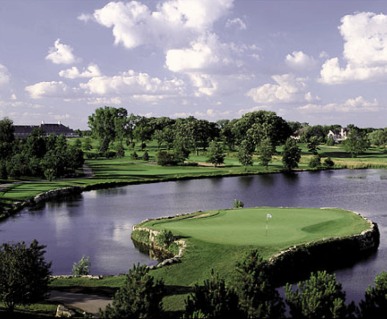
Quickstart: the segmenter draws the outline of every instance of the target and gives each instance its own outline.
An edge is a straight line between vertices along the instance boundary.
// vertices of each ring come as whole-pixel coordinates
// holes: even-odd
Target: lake
[[[132,226],[145,219],[190,212],[213,209],[231,208],[235,198],[243,201],[246,207],[262,206],[289,207],[338,207],[358,212],[378,223],[381,235],[381,243],[377,254],[351,268],[337,271],[337,277],[347,291],[347,298],[356,301],[362,298],[365,288],[372,283],[375,276],[383,270],[387,271],[387,244],[385,240],[387,233],[387,170],[334,170],[315,172],[302,172],[291,174],[276,174],[198,179],[128,186],[87,192],[58,201],[50,201],[38,207],[24,210],[0,224],[0,242],[23,241],[29,242],[34,239],[47,246],[46,260],[53,260],[53,274],[70,274],[74,263],[84,255],[90,257],[92,274],[114,274],[125,273],[135,263],[155,264],[150,259],[135,248],[130,238]]]

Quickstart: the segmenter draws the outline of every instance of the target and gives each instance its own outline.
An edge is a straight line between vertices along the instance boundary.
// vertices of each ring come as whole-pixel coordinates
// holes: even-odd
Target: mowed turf
[[[248,208],[197,213],[187,218],[178,218],[152,222],[147,224],[153,228],[171,230],[174,234],[210,243],[237,246],[262,246],[275,248],[282,248],[291,245],[320,240],[325,238],[346,236],[359,233],[369,227],[368,223],[360,216],[351,212],[339,209],[293,208],[263,208]]]

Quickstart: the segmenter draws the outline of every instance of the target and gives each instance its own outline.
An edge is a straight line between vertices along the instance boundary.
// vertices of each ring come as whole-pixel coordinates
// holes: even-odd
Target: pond
[[[33,209],[23,211],[0,224],[0,242],[19,241],[23,240],[29,242],[34,239],[47,246],[46,258],[53,261],[53,274],[70,274],[73,263],[77,261],[84,255],[90,257],[92,274],[112,274],[125,273],[135,263],[151,264],[155,263],[136,249],[130,239],[131,227],[144,219],[189,212],[212,209],[231,208],[235,198],[243,201],[246,207],[262,206],[289,207],[338,207],[358,212],[378,223],[381,234],[381,243],[377,254],[349,269],[337,271],[337,277],[347,291],[347,298],[357,300],[362,297],[366,287],[372,283],[375,275],[386,269],[387,245],[385,240],[387,233],[387,170],[333,170],[335,171],[303,172],[291,174],[278,174],[200,179],[137,185],[86,192],[76,196],[58,201],[51,201]]]

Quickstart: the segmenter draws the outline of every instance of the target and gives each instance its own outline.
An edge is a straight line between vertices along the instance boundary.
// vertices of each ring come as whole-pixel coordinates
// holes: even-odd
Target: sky
[[[260,110],[273,111],[286,120],[325,125],[333,124],[380,128],[387,127],[387,2],[382,0],[164,0],[122,1],[82,0],[0,0],[0,118],[8,117],[17,125],[34,125],[59,122],[74,129],[88,129],[88,117],[98,108],[106,106],[121,107],[136,115],[175,118],[191,116],[212,121],[241,118],[245,113]]]

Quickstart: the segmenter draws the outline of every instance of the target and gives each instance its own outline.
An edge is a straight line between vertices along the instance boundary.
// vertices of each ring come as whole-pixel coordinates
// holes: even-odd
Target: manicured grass
[[[186,239],[187,247],[181,263],[153,271],[155,276],[162,278],[169,284],[189,286],[197,282],[201,282],[209,276],[212,268],[226,278],[232,276],[236,262],[244,257],[248,251],[254,248],[258,249],[264,258],[268,258],[278,252],[291,246],[329,238],[347,236],[360,233],[369,227],[368,223],[361,217],[354,213],[338,209],[292,208],[248,208],[232,210],[226,210],[196,213],[192,215],[176,217],[172,219],[149,221],[140,225],[158,230],[165,229],[170,230],[176,235]],[[271,214],[272,218],[267,220],[267,214]]]

